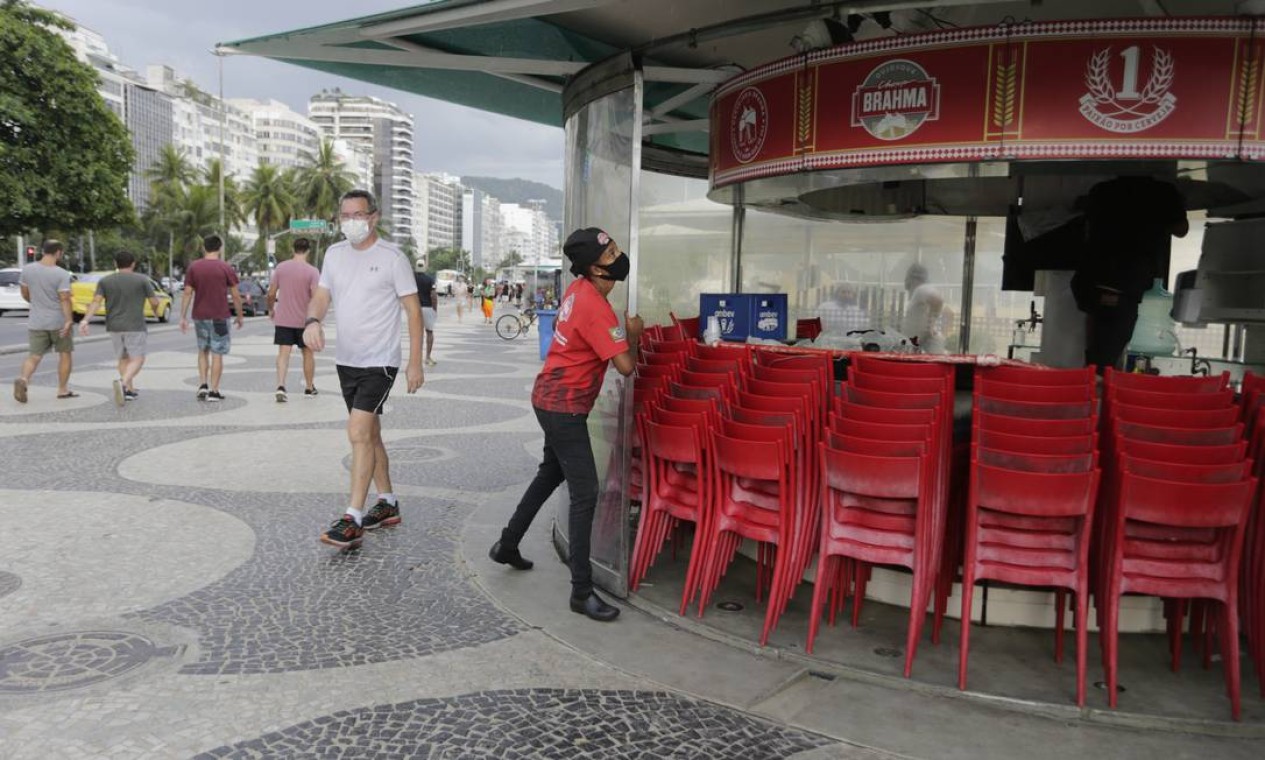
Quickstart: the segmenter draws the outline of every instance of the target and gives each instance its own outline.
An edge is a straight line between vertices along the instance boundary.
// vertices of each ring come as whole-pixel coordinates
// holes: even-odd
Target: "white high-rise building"
[[[343,139],[336,139],[332,141],[335,156],[341,160],[346,168],[355,178],[353,183],[354,187],[372,190],[374,173],[373,155],[372,150],[359,143]],[[323,135],[321,139],[330,139]]]
[[[171,97],[148,86],[137,72],[123,65],[109,49],[107,43],[99,33],[77,24],[72,18],[64,16],[74,27],[57,30],[74,51],[78,59],[92,66],[98,74],[98,91],[109,109],[116,114],[129,131],[136,158],[128,182],[128,196],[139,213],[149,204],[151,184],[148,172],[158,160],[162,149],[173,142],[173,103]]]
[[[309,116],[327,138],[348,140],[370,150],[373,156],[373,190],[379,201],[382,220],[395,242],[402,244],[414,236],[413,117],[400,109],[394,104],[374,97],[350,95],[335,89],[312,95],[309,104]]]
[[[461,184],[459,177],[441,173],[416,173],[415,178],[415,188],[417,199],[415,207],[415,236],[418,242],[420,252],[428,252],[435,249],[449,249],[462,247],[462,197],[465,189]]]
[[[205,170],[210,161],[222,156],[227,175],[234,176],[241,185],[248,181],[260,158],[253,120],[249,113],[202,90],[191,80],[165,65],[151,65],[146,68],[149,86],[166,93],[175,101],[173,111],[175,122],[175,143],[197,170]]]
[[[462,198],[462,214],[461,247],[470,253],[472,267],[494,270],[504,257],[502,235],[502,226],[499,200],[482,191],[465,187]]]
[[[230,104],[251,117],[258,147],[259,161],[289,169],[308,165],[317,155],[322,138],[319,127],[305,115],[296,112],[278,100],[228,99]]]
[[[544,211],[546,200],[530,200],[523,204],[501,204],[500,209],[503,225],[504,248],[507,255],[511,251],[517,252],[522,258],[523,263],[536,264],[556,257],[558,241],[557,227]]]

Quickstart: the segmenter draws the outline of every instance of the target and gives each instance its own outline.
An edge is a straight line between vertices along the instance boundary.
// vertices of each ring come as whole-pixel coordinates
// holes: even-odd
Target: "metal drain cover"
[[[1095,688],[1103,691],[1107,691],[1107,685],[1105,681],[1097,681],[1092,684]],[[1118,683],[1117,686],[1117,693],[1123,693],[1127,691],[1126,687]]]
[[[877,656],[888,658],[898,658],[903,655],[903,651],[899,648],[887,647],[876,647],[873,651]]]
[[[67,690],[85,687],[116,677],[142,666],[155,657],[174,653],[174,648],[158,648],[150,640],[133,633],[109,631],[94,631],[50,635],[30,639],[0,648],[0,693],[25,694]]]
[[[721,610],[729,612],[735,612],[743,610],[744,606],[740,603],[731,601],[717,603],[716,607]]]

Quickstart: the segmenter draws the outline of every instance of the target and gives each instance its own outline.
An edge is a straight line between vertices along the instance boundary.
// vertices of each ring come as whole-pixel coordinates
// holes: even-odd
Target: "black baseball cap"
[[[595,227],[579,229],[570,234],[565,243],[563,249],[564,254],[572,263],[570,270],[573,275],[583,275],[588,267],[598,260],[612,241],[611,237],[604,231]]]

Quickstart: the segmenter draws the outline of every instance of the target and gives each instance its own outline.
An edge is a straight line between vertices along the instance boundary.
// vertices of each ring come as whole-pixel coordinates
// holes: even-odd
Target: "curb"
[[[108,340],[110,336],[104,329],[104,325],[101,325],[101,330],[87,337],[75,336],[75,345],[96,343]],[[23,343],[0,346],[0,356],[24,353],[28,351],[30,345]],[[179,329],[178,324],[165,324],[159,323],[159,327],[147,327],[149,334],[168,332]]]

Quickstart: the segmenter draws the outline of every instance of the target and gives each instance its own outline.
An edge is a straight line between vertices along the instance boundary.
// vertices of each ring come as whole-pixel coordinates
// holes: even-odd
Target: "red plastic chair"
[[[1045,386],[1068,385],[1094,385],[1096,381],[1096,371],[1093,366],[1077,369],[1053,369],[1006,365],[991,368],[977,367],[977,378],[1006,383]]]
[[[895,409],[870,406],[849,401],[841,397],[835,397],[832,413],[846,419],[869,422],[879,422],[889,424],[928,424],[935,420],[938,413],[936,409]]]
[[[691,356],[686,358],[685,369],[691,372],[721,374],[726,374],[731,376],[735,382],[739,382],[743,374],[743,368],[739,360],[716,360],[695,358]]]
[[[1117,707],[1119,597],[1131,593],[1178,599],[1204,599],[1219,602],[1220,615],[1217,623],[1233,720],[1241,719],[1238,599],[1239,571],[1247,519],[1257,485],[1255,478],[1229,483],[1186,483],[1148,478],[1125,471],[1120,473],[1120,496],[1110,517],[1112,527],[1104,587],[1098,602],[1104,606],[1102,640],[1109,704]],[[1136,522],[1151,528],[1158,526],[1182,531],[1187,529],[1212,530],[1216,536],[1213,555],[1193,559],[1176,559],[1152,556],[1150,543],[1130,539],[1130,524]]]
[[[698,336],[691,336],[682,328],[678,325],[675,324],[663,326],[661,332],[662,340],[667,341],[679,341],[696,340]]]
[[[1089,402],[1095,398],[1095,387],[1089,384],[1044,386],[1016,383],[1009,383],[981,378],[976,380],[975,391],[978,395],[991,398],[1016,401],[1065,403],[1074,402]]]
[[[1127,422],[1181,428],[1207,428],[1224,427],[1235,424],[1240,418],[1240,410],[1232,405],[1219,409],[1161,409],[1142,407],[1126,404],[1112,404],[1110,422]]]
[[[661,341],[651,341],[647,343],[647,351],[654,353],[683,353],[692,356],[698,343],[692,340],[674,339],[669,338]],[[666,336],[671,328],[667,328],[664,332]]]
[[[974,408],[984,414],[989,414],[1050,420],[1055,419],[1082,419],[1095,416],[1097,401],[1067,402],[1026,402],[979,395],[978,390],[974,397]]]
[[[1104,371],[1104,382],[1107,387],[1123,388],[1155,392],[1180,393],[1217,393],[1229,387],[1230,376],[1228,371],[1218,376],[1205,377],[1163,376],[1121,372],[1109,367]]]
[[[935,454],[931,451],[921,456],[882,457],[837,450],[822,444],[820,448],[822,479],[822,524],[816,585],[812,603],[806,651],[811,654],[818,631],[823,604],[841,573],[841,563],[848,559],[858,563],[904,566],[913,572],[913,581],[906,638],[905,676],[909,678],[935,585],[938,565],[929,545],[937,541],[935,511],[939,504],[933,489]],[[857,625],[857,606],[853,606],[853,625]]]
[[[979,428],[977,424],[973,430],[972,439],[973,443],[981,448],[1035,454],[1059,455],[1092,453],[1097,451],[1097,434],[1074,436],[1044,436],[1015,434]]]
[[[1126,455],[1141,459],[1163,462],[1172,462],[1188,464],[1224,464],[1240,462],[1245,459],[1248,445],[1247,441],[1239,441],[1235,443],[1219,445],[1187,445],[1164,443],[1125,437],[1117,435],[1114,445],[1114,452],[1119,455]]]
[[[1098,421],[1096,417],[1063,419],[1046,419],[980,412],[977,408],[973,418],[975,427],[979,429],[1020,435],[1039,436],[1074,436],[1091,434],[1097,431]]]
[[[639,526],[630,563],[630,587],[635,590],[669,538],[683,521],[695,524],[693,544],[680,605],[681,615],[696,595],[700,575],[705,563],[707,527],[712,500],[704,443],[705,423],[699,414],[696,424],[680,426],[663,424],[652,420],[642,420],[647,473],[646,496],[642,503]]]
[[[701,320],[699,316],[683,318],[679,318],[674,312],[669,312],[670,319],[682,332],[685,338],[697,340],[701,337],[701,328],[700,324]]]
[[[1203,393],[1175,392],[1158,392],[1116,387],[1108,387],[1108,398],[1110,402],[1142,407],[1163,409],[1196,410],[1219,409],[1234,405],[1233,391],[1227,389],[1222,391]]]
[[[853,370],[872,374],[893,377],[916,378],[942,378],[955,376],[955,368],[950,365],[932,362],[883,359],[854,354],[850,361],[849,378]]]
[[[689,413],[706,415],[709,427],[718,427],[721,416],[719,403],[714,399],[701,399],[676,397],[668,393],[659,399],[659,404],[663,409],[677,413]]]
[[[678,380],[679,384],[687,387],[700,388],[716,388],[720,389],[728,403],[732,403],[735,399],[735,395],[738,388],[735,374],[726,373],[695,372],[683,369]]]
[[[751,350],[746,344],[727,344],[723,343],[713,346],[700,343],[695,348],[694,355],[701,359],[726,361],[737,360],[744,366],[744,372],[752,364]]]
[[[1064,613],[1063,593],[1070,590],[1077,600],[1074,616],[1077,662],[1077,706],[1085,705],[1088,616],[1090,532],[1100,473],[1093,469],[1078,473],[1018,472],[974,461],[972,465],[966,520],[967,524],[963,572],[958,687],[966,689],[973,592],[977,580],[992,580],[1028,586],[1057,587],[1056,660],[1062,662]],[[1017,530],[1007,526],[1021,521],[1025,527]]]
[[[663,364],[638,364],[636,368],[637,378],[656,378],[678,379],[681,369],[679,365],[674,363],[667,363]]]
[[[1031,472],[1053,474],[1079,474],[1098,469],[1098,452],[1075,454],[1040,454],[984,448],[973,444],[971,454],[971,460],[980,464],[1017,472]]]
[[[666,366],[678,368],[683,368],[685,359],[689,355],[683,352],[664,352],[646,351],[640,353],[638,360],[639,365],[648,366]]]
[[[731,563],[743,539],[761,542],[759,566],[764,566],[771,546],[773,571],[771,578],[757,577],[757,589],[766,584],[769,590],[764,626],[760,638],[761,647],[765,644],[785,605],[792,557],[790,542],[794,540],[797,523],[797,486],[789,442],[785,440],[756,440],[729,437],[712,430],[710,447],[713,479],[716,489],[714,516],[709,525],[707,560],[700,579],[699,613],[701,617],[723,573]],[[761,480],[776,484],[778,499],[770,504],[766,492],[756,492],[739,484],[740,480],[747,482]]]

